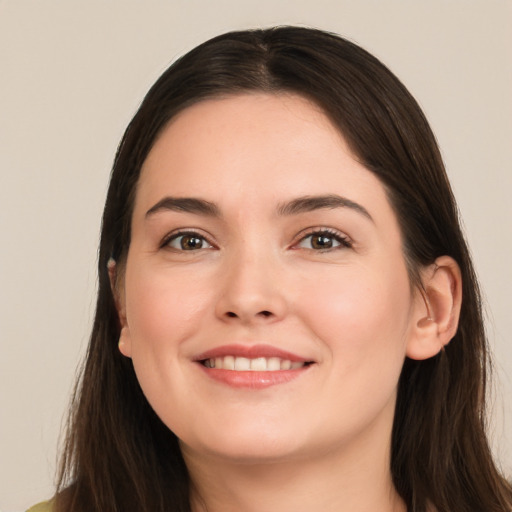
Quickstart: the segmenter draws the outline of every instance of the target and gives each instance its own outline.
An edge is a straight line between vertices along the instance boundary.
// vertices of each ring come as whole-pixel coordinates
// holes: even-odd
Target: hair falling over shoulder
[[[120,327],[108,273],[108,261],[113,257],[122,269],[130,243],[130,223],[136,187],[142,165],[159,133],[178,112],[203,99],[249,91],[293,92],[312,100],[328,115],[363,164],[383,182],[400,223],[411,282],[418,283],[419,269],[444,254],[453,257],[462,269],[463,299],[459,330],[448,346],[435,357],[423,361],[405,360],[399,383],[392,441],[391,471],[394,483],[410,512],[503,512],[512,510],[512,489],[495,465],[486,436],[486,403],[490,366],[478,284],[459,222],[457,209],[437,144],[421,109],[399,80],[374,57],[356,45],[336,35],[312,29],[293,27],[227,33],[202,44],[174,63],[151,88],[126,131],[116,154],[103,216],[99,258],[99,286],[94,324],[81,376],[73,396],[56,497],[56,512],[189,512],[189,478],[176,436],[161,422],[148,403],[138,383],[131,360],[124,358],[117,349]]]

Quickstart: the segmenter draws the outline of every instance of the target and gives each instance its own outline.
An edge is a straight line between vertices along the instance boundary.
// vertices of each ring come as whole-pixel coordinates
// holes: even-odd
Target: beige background
[[[120,136],[146,90],[174,58],[207,38],[230,29],[289,23],[310,25],[339,32],[376,54],[403,80],[422,105],[438,137],[455,190],[489,306],[489,330],[500,380],[492,422],[495,448],[507,474],[512,477],[512,326],[511,301],[512,209],[510,195],[512,188],[512,2],[508,0],[436,0],[422,1],[319,0],[113,1],[0,0],[0,197],[1,221],[0,282],[0,511],[17,511],[51,494],[58,434],[77,366],[86,345],[94,303],[96,250],[100,217],[111,162]]]

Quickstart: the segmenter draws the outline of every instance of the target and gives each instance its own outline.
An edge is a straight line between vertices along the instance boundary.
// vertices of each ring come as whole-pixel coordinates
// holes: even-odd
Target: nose
[[[216,314],[223,322],[237,323],[246,325],[271,323],[280,320],[285,316],[288,309],[286,298],[286,290],[283,285],[282,272],[277,257],[270,255],[254,254],[239,254],[230,259],[223,271],[223,284],[216,307]]]

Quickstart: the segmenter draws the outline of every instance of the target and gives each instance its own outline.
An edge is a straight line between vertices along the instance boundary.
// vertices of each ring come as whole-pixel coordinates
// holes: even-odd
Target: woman
[[[96,315],[83,376],[76,390],[54,511],[328,511],[512,511],[512,491],[492,460],[484,429],[487,352],[477,283],[458,221],[457,210],[435,139],[418,105],[395,76],[366,51],[334,35],[305,28],[283,27],[226,34],[204,43],[173,64],[153,86],[125,133],[116,157],[104,213],[99,258],[99,289]]]

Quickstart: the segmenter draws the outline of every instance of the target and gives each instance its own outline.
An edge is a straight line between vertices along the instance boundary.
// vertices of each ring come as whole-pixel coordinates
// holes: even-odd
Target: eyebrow
[[[372,221],[373,219],[367,210],[361,205],[353,201],[338,195],[332,194],[312,196],[303,196],[277,206],[277,212],[279,216],[290,216],[322,209],[348,208],[353,210]],[[190,213],[204,216],[221,218],[221,210],[216,204],[206,200],[197,198],[189,197],[180,198],[167,196],[162,199],[158,202],[146,212],[146,218],[160,211],[173,211]]]
[[[303,196],[286,203],[282,204],[278,207],[278,214],[283,216],[294,215],[301,213],[322,209],[349,208],[361,214],[373,222],[373,219],[367,209],[361,205],[353,201],[338,195],[332,194],[327,195],[313,196]]]
[[[216,204],[199,198],[181,198],[171,197],[167,196],[158,202],[146,212],[146,218],[160,211],[165,210],[190,213],[206,216],[215,217],[220,217],[221,215],[220,210]]]

